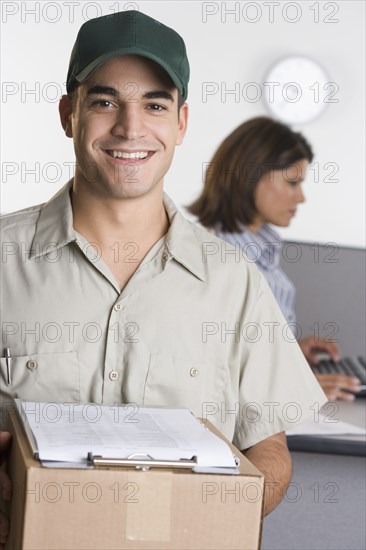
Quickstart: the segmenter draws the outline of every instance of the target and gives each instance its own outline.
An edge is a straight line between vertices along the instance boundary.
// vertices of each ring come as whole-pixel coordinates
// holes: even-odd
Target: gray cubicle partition
[[[294,282],[297,290],[296,301],[296,307],[297,319],[303,336],[318,335],[324,338],[329,337],[338,340],[343,355],[365,354],[366,312],[365,278],[366,266],[366,251],[362,249],[356,249],[340,247],[334,243],[323,244],[313,243],[285,242],[281,259],[283,268],[287,274]]]

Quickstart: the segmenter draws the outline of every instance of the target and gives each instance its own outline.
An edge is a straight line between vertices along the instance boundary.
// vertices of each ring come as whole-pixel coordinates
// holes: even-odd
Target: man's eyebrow
[[[174,98],[172,94],[165,90],[156,90],[158,91],[153,91],[144,93],[142,97],[144,99],[166,99],[174,103]]]
[[[106,95],[114,97],[118,97],[119,94],[117,89],[116,89],[112,87],[99,85],[94,85],[87,89],[87,95]]]
[[[94,95],[105,95],[113,97],[119,97],[119,93],[117,89],[109,86],[98,85],[94,85],[87,89],[87,96]],[[152,91],[143,93],[142,99],[165,99],[173,103],[174,103],[174,96],[169,92],[165,90],[156,90]],[[129,94],[132,100],[134,93],[133,95]]]

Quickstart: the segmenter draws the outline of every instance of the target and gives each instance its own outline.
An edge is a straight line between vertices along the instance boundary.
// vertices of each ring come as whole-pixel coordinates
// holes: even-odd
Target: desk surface
[[[292,436],[287,438],[288,446],[291,451],[297,451],[360,456],[366,456],[366,435],[344,435],[304,436]],[[359,398],[352,402],[338,401],[326,404],[320,411],[327,416],[332,416],[334,419],[352,424],[362,428],[366,426],[366,398]]]

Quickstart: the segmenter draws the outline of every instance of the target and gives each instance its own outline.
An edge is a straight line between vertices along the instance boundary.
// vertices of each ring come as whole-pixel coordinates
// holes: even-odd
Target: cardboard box
[[[124,549],[157,549],[161,550],[216,549],[260,549],[264,476],[241,454],[240,475],[225,475],[201,474],[175,470],[160,470],[140,471],[122,468],[70,469],[45,468],[33,458],[17,416],[9,413],[9,428],[13,435],[9,472],[13,482],[13,495],[10,518],[10,535],[5,550]],[[234,452],[238,455],[238,450],[230,444]],[[207,423],[216,434],[220,435],[212,426]]]

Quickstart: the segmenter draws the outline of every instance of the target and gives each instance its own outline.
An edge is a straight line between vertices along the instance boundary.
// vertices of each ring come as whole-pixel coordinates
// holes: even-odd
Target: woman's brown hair
[[[258,117],[249,120],[238,127],[219,146],[207,168],[203,190],[199,198],[188,207],[189,212],[197,216],[200,223],[206,227],[213,227],[218,226],[222,231],[233,232],[240,230],[240,225],[248,225],[252,223],[257,213],[254,198],[255,189],[260,179],[269,171],[285,169],[297,161],[307,159],[310,163],[313,158],[312,149],[301,133],[294,132],[288,126],[267,117]]]

